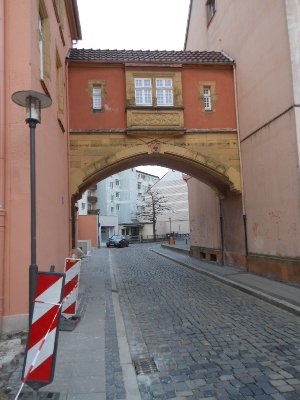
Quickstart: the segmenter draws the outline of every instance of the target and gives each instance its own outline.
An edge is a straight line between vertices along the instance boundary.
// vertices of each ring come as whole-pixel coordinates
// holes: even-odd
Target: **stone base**
[[[295,259],[286,257],[287,258],[266,255],[262,255],[250,253],[248,256],[248,271],[254,273],[270,278],[272,278],[283,282],[300,284],[300,258]]]
[[[24,400],[31,400],[35,399],[40,400],[48,399],[55,400],[59,400],[60,398],[60,393],[54,392],[43,392],[39,391],[38,394],[34,394],[34,392],[32,391],[25,391],[20,394],[19,399]]]
[[[28,330],[29,321],[29,317],[28,314],[23,314],[19,315],[3,316],[2,321],[2,331],[6,333],[12,333],[17,332],[24,331]]]
[[[59,323],[59,330],[62,331],[73,331],[77,325],[80,319],[80,317],[75,315],[76,316],[74,316],[70,318],[69,319],[62,316],[61,317]]]

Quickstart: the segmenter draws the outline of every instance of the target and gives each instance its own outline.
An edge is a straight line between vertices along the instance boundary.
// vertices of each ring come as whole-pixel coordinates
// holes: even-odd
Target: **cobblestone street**
[[[300,399],[300,318],[191,270],[185,268],[152,252],[149,245],[134,245],[124,249],[103,249],[101,258],[107,260],[108,251],[115,277],[132,357],[133,360],[153,358],[159,371],[137,376],[142,400],[155,399],[256,399],[261,400],[274,399],[278,400],[285,399],[293,400]]]

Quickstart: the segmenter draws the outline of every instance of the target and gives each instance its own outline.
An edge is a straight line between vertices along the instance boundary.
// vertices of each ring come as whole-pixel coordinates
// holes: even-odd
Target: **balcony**
[[[88,198],[87,198],[89,203],[96,203],[98,199],[97,200],[97,196],[90,196],[92,195],[88,196]]]
[[[95,184],[91,186],[87,189],[90,190],[97,190],[97,184]]]
[[[97,215],[98,214],[98,210],[88,210],[88,215]]]

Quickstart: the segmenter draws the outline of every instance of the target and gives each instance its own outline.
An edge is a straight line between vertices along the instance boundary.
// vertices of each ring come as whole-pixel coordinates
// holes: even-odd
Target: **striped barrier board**
[[[81,260],[73,258],[67,258],[65,261],[65,273],[66,277],[64,291],[64,299],[62,309],[62,314],[64,318],[70,319],[76,315],[77,307],[78,292],[80,272]]]
[[[54,373],[57,349],[58,331],[58,323],[60,315],[63,296],[63,291],[65,279],[65,275],[60,273],[39,272],[37,275],[37,281],[35,298],[33,311],[28,338],[24,362],[22,377],[22,381],[31,387],[36,390],[52,382]]]

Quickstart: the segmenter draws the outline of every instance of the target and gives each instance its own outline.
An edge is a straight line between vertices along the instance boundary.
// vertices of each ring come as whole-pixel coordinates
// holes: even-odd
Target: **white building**
[[[81,215],[93,214],[100,210],[100,215],[99,219],[100,225],[100,243],[105,243],[108,238],[114,234],[121,234],[139,238],[143,225],[139,223],[136,217],[137,210],[141,208],[142,195],[156,183],[159,181],[159,177],[136,170],[136,168],[132,168],[113,175],[94,186],[84,193],[81,200],[78,203],[78,213]]]
[[[170,233],[175,233],[176,235],[189,234],[190,230],[189,219],[188,194],[188,190],[186,182],[183,178],[183,174],[179,171],[169,170],[153,187],[153,189],[158,191],[167,200],[166,204],[170,209],[172,211],[167,211],[158,216],[156,226],[156,234],[158,238]],[[151,238],[153,235],[152,224],[149,223],[144,225],[143,230],[143,238],[147,239],[147,237]]]

